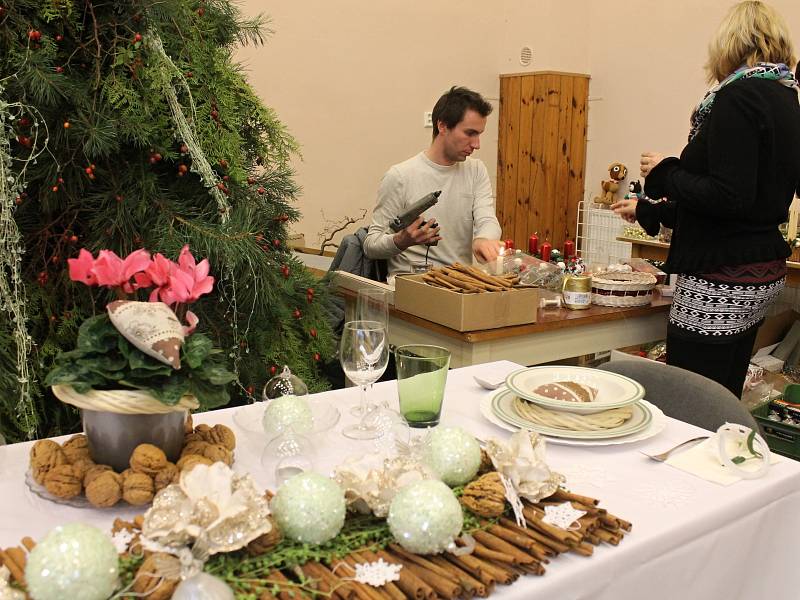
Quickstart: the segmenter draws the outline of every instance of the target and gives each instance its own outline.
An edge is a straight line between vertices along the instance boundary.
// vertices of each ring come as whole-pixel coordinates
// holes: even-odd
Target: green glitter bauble
[[[409,485],[401,489],[394,498],[391,504],[387,520],[391,533],[401,546],[410,552],[420,554],[438,553],[447,549],[461,531],[463,523],[463,515],[461,506],[450,488],[439,480],[424,480]]]
[[[287,395],[268,401],[263,417],[262,422],[265,433],[272,436],[287,430],[297,433],[306,433],[312,430],[313,422],[312,412],[306,397]]]
[[[302,543],[321,544],[335,537],[341,529],[344,523],[346,508],[344,493],[337,483],[328,478],[312,472],[295,475],[280,486],[271,504],[271,508],[281,530],[286,537]]]
[[[425,449],[424,456],[424,461],[447,485],[454,486],[462,485],[470,481],[475,477],[481,463],[481,452],[480,447],[474,436],[458,427],[435,428],[431,434],[429,442]]]
[[[79,523],[55,527],[31,552],[26,565],[25,575],[30,595],[36,600],[66,600],[80,598],[84,600],[103,600],[111,596],[117,585],[118,571],[118,554],[110,538],[97,528]]]

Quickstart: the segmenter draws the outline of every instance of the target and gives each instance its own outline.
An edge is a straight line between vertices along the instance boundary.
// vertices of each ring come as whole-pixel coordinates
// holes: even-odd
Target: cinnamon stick
[[[0,549],[0,564],[5,565],[8,569],[14,579],[22,586],[26,586],[24,575],[25,561],[18,564],[11,552],[11,548],[4,550]]]
[[[280,584],[284,584],[288,588],[292,588],[292,583],[281,571],[274,569],[268,573],[267,579],[270,581],[277,582]],[[292,591],[293,596],[289,596],[290,592],[283,589],[282,588],[278,595],[279,600],[291,600],[297,597],[297,592],[293,590]]]
[[[516,557],[511,555],[492,550],[480,544],[476,544],[473,554],[477,557],[495,561],[503,564],[512,565],[518,564],[518,561]]]
[[[430,560],[438,565],[444,564],[448,570],[450,570],[457,574],[459,583],[466,592],[471,596],[488,597],[487,586],[464,570],[449,562],[444,558],[440,556],[433,556]]]
[[[362,593],[373,600],[391,600],[387,593],[381,589],[357,582],[351,582],[361,598]],[[348,555],[343,559],[351,569],[354,576],[358,562],[352,555]]]
[[[492,550],[513,556],[519,564],[533,563],[536,559],[523,552],[513,545],[486,531],[477,530],[472,534],[475,539],[483,545]]]
[[[550,556],[558,554],[558,551],[542,543],[536,536],[536,532],[528,528],[519,527],[515,522],[505,517],[501,517],[498,522],[508,529],[529,538],[538,552],[545,556]]]
[[[529,553],[534,555],[538,560],[546,559],[545,555],[541,557],[536,544],[530,537],[520,534],[509,528],[499,525],[494,525],[488,528],[488,532],[509,543],[515,546],[523,549]]]
[[[586,496],[576,494],[559,487],[548,500],[554,499],[564,501],[575,501],[582,504],[596,506],[599,504],[599,500]]]
[[[442,596],[448,600],[452,600],[462,594],[462,588],[458,583],[450,579],[443,577],[437,573],[429,571],[415,563],[401,557],[405,568],[411,570],[421,579],[430,585],[438,595]]]
[[[23,537],[21,541],[23,545],[24,545],[28,552],[30,552],[35,548],[36,544],[36,543],[32,538],[25,536],[27,537]]]
[[[457,263],[452,266],[459,270],[465,269],[465,272],[487,283],[494,285],[498,285],[509,290],[511,287],[511,283],[503,279],[489,275],[474,267],[461,265]]]
[[[342,582],[339,578],[323,565],[317,562],[310,562],[305,564],[311,576],[320,580],[322,584],[319,589],[322,593],[326,592],[334,595],[344,600],[351,600],[356,594],[354,589],[345,582]]]
[[[606,542],[614,546],[618,545],[621,540],[622,536],[618,534],[617,535],[605,529],[601,528],[595,532],[597,537]]]
[[[435,598],[435,593],[432,588],[408,569],[404,568],[400,571],[400,578],[397,582],[397,586],[403,591],[406,596],[415,600],[431,599]],[[388,563],[397,564],[402,564],[402,561],[396,557],[383,550],[378,550],[376,555]]]

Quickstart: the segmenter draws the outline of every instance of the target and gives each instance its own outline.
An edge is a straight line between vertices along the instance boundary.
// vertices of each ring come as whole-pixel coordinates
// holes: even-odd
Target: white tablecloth
[[[795,600],[800,597],[800,586],[794,573],[800,528],[800,463],[781,459],[764,478],[723,487],[646,458],[639,451],[660,451],[702,432],[698,428],[669,418],[666,429],[655,438],[629,445],[586,448],[548,445],[548,464],[568,477],[567,485],[575,492],[598,498],[607,510],[633,523],[633,529],[618,547],[600,546],[590,558],[566,554],[551,561],[543,577],[529,576],[491,595],[499,599],[616,600],[662,599]],[[38,540],[55,525],[82,520],[107,529],[115,517],[130,518],[139,511],[132,509],[77,509],[55,504],[34,496],[24,485],[30,443],[0,447],[0,548],[15,545],[26,535]],[[481,418],[478,408],[479,399],[487,393],[472,382],[473,373],[497,380],[519,366],[506,361],[451,370],[448,379],[442,423],[463,426],[481,438],[510,435]],[[326,474],[346,457],[373,451],[372,442],[352,442],[339,434],[341,426],[352,421],[347,409],[359,400],[357,388],[327,392],[322,396],[342,409],[342,419],[334,430],[314,440],[320,450],[315,468]],[[194,416],[196,423],[223,423],[234,428],[239,438],[234,469],[252,473],[259,485],[273,486],[273,475],[260,464],[264,442],[245,435],[233,422],[235,407]],[[395,382],[377,384],[372,393],[397,405]]]

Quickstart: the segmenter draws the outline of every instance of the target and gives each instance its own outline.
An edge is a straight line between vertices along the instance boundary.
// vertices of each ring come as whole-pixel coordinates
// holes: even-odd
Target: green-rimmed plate
[[[644,387],[634,380],[619,374],[592,368],[565,366],[540,366],[522,369],[509,374],[506,379],[506,386],[520,397],[552,410],[558,410],[582,414],[588,414],[625,406],[641,400],[645,394]],[[552,399],[533,393],[539,386],[562,381],[569,381],[591,386],[597,390],[596,398],[590,402],[574,402]]]
[[[625,436],[639,432],[648,427],[652,419],[652,414],[648,407],[642,403],[637,402],[632,405],[632,415],[630,419],[618,427],[599,431],[577,431],[545,426],[529,421],[518,414],[514,408],[513,401],[517,396],[513,391],[506,389],[500,391],[493,396],[491,405],[493,414],[503,421],[511,425],[532,430],[553,437],[562,437],[576,439],[608,439]]]

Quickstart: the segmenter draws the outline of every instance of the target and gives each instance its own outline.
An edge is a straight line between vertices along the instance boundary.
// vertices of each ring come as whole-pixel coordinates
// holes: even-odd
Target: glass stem
[[[361,409],[361,416],[359,426],[362,429],[366,427],[365,423],[368,412],[367,393],[367,385],[365,384],[360,385],[361,391],[361,397],[360,401]]]

